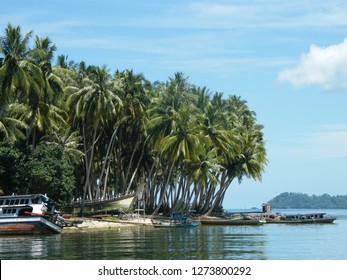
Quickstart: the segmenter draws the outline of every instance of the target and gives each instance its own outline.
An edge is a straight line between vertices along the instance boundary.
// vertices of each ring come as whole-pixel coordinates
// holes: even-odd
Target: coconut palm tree
[[[51,145],[59,145],[63,147],[65,157],[71,165],[75,165],[79,163],[85,154],[80,150],[80,148],[82,141],[81,137],[78,131],[72,131],[68,125],[67,127],[61,127],[58,131],[53,129],[45,136],[42,139],[46,144]]]
[[[47,130],[53,128],[58,129],[66,124],[67,113],[63,109],[58,107],[57,105],[63,95],[63,82],[58,75],[56,75],[52,68],[51,64],[56,47],[50,40],[48,37],[44,38],[35,37],[35,48],[31,51],[30,56],[31,61],[39,67],[41,74],[38,91],[30,91],[29,98],[29,106],[31,109],[30,124],[29,129],[27,132],[27,139],[32,136],[32,143],[34,147],[36,142],[42,135],[45,135]],[[41,135],[36,135],[38,131]]]
[[[183,161],[197,161],[200,150],[203,146],[200,143],[199,126],[197,125],[200,121],[199,109],[194,104],[198,98],[192,92],[192,88],[182,73],[176,73],[173,77],[169,78],[169,82],[159,87],[159,94],[155,101],[152,108],[149,109],[150,115],[149,128],[150,132],[149,137],[153,139],[153,146],[154,150],[160,157],[163,166],[167,166],[163,169],[164,183],[161,187],[156,208],[153,213],[157,213],[163,204],[166,197],[176,191],[177,187],[173,181],[179,177],[182,183],[187,171],[187,164]],[[183,201],[176,198],[175,202],[180,203]],[[176,172],[175,179],[171,176]],[[183,194],[183,192],[177,192],[175,193]]]
[[[0,94],[0,106],[10,101],[15,99],[15,94],[19,93],[23,94],[27,94],[31,80],[30,75],[33,73],[29,73],[31,66],[27,59],[30,52],[28,45],[32,32],[28,32],[23,37],[20,26],[14,27],[9,23],[6,29],[5,27],[5,32],[4,36],[0,37],[0,53],[4,55],[1,65],[0,72],[0,85],[1,89]]]
[[[127,165],[127,169],[125,170],[124,181],[123,183],[126,188],[125,192],[128,193],[132,187],[133,181],[140,167],[145,147],[144,146],[146,135],[146,131],[145,124],[147,120],[146,111],[146,106],[150,102],[146,93],[151,87],[149,83],[142,74],[134,74],[132,70],[128,70],[121,72],[117,71],[115,74],[116,79],[120,81],[122,86],[122,97],[123,104],[121,112],[122,119],[126,120],[121,125],[118,138],[120,150],[119,150],[122,154],[123,158],[123,162]],[[134,166],[134,162],[136,162],[136,166]]]
[[[221,207],[223,202],[225,193],[234,179],[237,178],[240,183],[244,176],[257,180],[261,180],[261,175],[265,168],[267,162],[266,155],[265,145],[261,131],[263,127],[260,125],[256,124],[255,113],[248,108],[245,101],[241,100],[240,97],[232,96],[224,103],[225,113],[228,119],[226,123],[233,134],[238,148],[233,150],[233,154],[231,156],[227,155],[224,159],[223,164],[224,169],[220,177],[220,187],[216,194],[214,195],[212,207],[209,208],[208,213]]]
[[[83,201],[85,200],[87,191],[91,200],[94,196],[91,189],[95,187],[96,174],[94,162],[95,158],[96,145],[102,135],[105,126],[115,118],[117,112],[116,107],[122,103],[117,93],[120,89],[115,80],[111,79],[110,75],[105,66],[103,68],[95,67],[90,67],[82,80],[80,85],[76,82],[77,87],[75,86],[70,86],[66,89],[70,95],[67,100],[76,121],[80,127],[82,135],[84,151],[84,156],[86,175],[85,183],[83,191]]]
[[[27,109],[24,105],[16,103],[0,105],[0,139],[1,141],[6,139],[12,142],[21,139],[25,139],[25,130],[28,128],[24,120],[24,117],[26,113]]]

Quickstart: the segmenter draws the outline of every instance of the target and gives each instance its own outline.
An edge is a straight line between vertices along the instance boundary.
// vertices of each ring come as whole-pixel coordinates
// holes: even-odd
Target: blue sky
[[[132,69],[152,81],[164,81],[179,70],[187,75],[191,83],[224,93],[225,97],[230,94],[239,95],[248,102],[249,107],[257,113],[258,123],[263,123],[269,162],[261,183],[245,179],[240,186],[236,181],[227,191],[224,208],[240,208],[257,207],[282,192],[301,192],[311,194],[347,194],[347,112],[347,2],[343,0],[296,0],[286,1],[274,0],[204,1],[182,0],[170,1],[160,0],[137,1],[97,0],[23,1],[11,0],[2,5],[0,12],[0,26],[3,31],[7,24],[20,25],[24,32],[32,31],[40,37],[49,36],[58,48],[57,54],[64,54],[77,62],[84,60],[87,64],[106,65],[112,70]]]

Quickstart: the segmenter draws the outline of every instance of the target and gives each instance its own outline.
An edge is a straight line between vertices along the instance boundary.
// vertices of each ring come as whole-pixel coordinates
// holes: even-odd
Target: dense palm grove
[[[223,94],[190,84],[186,76],[181,73],[176,73],[166,81],[151,83],[141,74],[136,74],[132,70],[118,71],[112,74],[106,67],[88,66],[83,62],[75,63],[63,55],[57,56],[57,62],[53,65],[56,46],[47,38],[36,37],[31,47],[32,33],[22,34],[20,27],[15,27],[9,24],[0,40],[0,186],[5,194],[29,192],[40,192],[47,193],[64,204],[76,198],[88,200],[104,199],[112,195],[134,192],[142,193],[148,213],[166,212],[190,208],[204,214],[222,209],[223,199],[228,188],[235,179],[240,181],[243,177],[260,179],[267,160],[261,125],[256,123],[255,114],[240,97],[234,96],[223,98]]]

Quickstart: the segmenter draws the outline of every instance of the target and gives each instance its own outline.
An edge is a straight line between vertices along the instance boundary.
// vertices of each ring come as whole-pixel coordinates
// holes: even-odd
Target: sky
[[[347,112],[347,0],[293,0],[289,1],[273,0],[177,0],[173,1],[161,0],[96,0],[23,1],[13,0],[2,3],[0,11],[0,29],[1,35],[8,23],[22,28],[23,33],[33,31],[35,36],[43,37],[47,36],[57,45],[57,55],[63,54],[76,62],[84,61],[89,65],[106,65],[111,71],[131,69],[136,73],[142,73],[150,81],[165,81],[176,72],[183,72],[192,84],[223,93],[226,99],[230,94],[240,96],[257,115],[257,121],[264,126],[268,163],[261,182],[245,179],[239,184],[235,181],[226,192],[224,209],[242,209],[257,207],[283,192],[296,192],[319,195],[326,193],[333,195],[347,195]]]

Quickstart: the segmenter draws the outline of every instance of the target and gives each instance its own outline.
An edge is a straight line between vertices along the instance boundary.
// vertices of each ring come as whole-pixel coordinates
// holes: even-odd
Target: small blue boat
[[[180,211],[176,212],[173,212],[170,220],[159,219],[155,220],[151,220],[153,226],[156,227],[195,227],[200,225],[200,221],[191,221],[190,218],[190,214],[188,213],[184,213]]]

